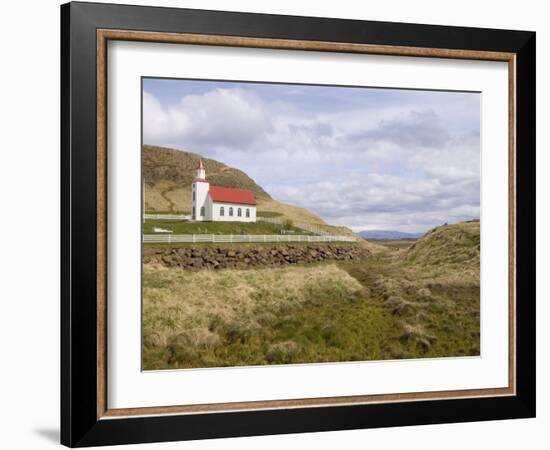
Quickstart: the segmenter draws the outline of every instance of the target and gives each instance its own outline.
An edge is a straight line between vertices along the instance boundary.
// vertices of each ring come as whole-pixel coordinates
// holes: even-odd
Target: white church
[[[256,200],[253,194],[249,190],[216,186],[210,186],[210,184],[206,179],[206,175],[202,160],[200,160],[196,170],[196,176],[192,184],[192,221],[226,221],[249,222],[256,222]]]

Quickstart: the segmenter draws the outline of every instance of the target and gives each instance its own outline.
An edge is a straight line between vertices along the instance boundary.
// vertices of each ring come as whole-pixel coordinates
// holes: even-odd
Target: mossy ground
[[[372,360],[479,355],[479,259],[470,247],[476,247],[475,226],[457,226],[440,231],[445,235],[433,240],[438,252],[424,242],[414,248],[381,251],[363,262],[327,263],[278,268],[190,272],[144,265],[143,284],[143,369],[157,369]],[[446,256],[437,253],[446,251],[454,254],[462,262],[455,264]],[[412,256],[420,248],[423,253]],[[432,264],[431,259],[444,262]]]
[[[379,359],[383,358],[384,352],[380,347],[380,335],[391,333],[393,320],[391,314],[382,308],[380,302],[368,299],[367,290],[344,270],[333,264],[323,264],[310,267],[301,267],[192,273],[170,269],[145,269],[144,326],[144,365],[145,369],[251,365]],[[194,286],[184,291],[179,288],[191,282]],[[185,305],[179,301],[180,295],[186,295]]]

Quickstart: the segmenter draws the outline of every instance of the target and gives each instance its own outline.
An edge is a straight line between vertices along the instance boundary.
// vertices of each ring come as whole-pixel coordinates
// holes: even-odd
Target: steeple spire
[[[200,159],[198,164],[196,168],[196,177],[197,179],[204,180],[205,178],[205,171],[202,159]]]

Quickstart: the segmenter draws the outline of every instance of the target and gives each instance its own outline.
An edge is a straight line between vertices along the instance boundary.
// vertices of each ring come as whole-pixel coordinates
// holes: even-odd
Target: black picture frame
[[[536,408],[535,389],[535,106],[535,36],[533,32],[259,14],[87,3],[77,2],[61,5],[61,444],[74,447],[306,432],[534,417]],[[97,418],[98,397],[97,268],[97,109],[96,53],[98,29],[135,30],[145,31],[364,44],[408,47],[510,52],[516,54],[516,223],[516,395],[510,396],[364,404],[264,410],[148,416],[111,419]]]

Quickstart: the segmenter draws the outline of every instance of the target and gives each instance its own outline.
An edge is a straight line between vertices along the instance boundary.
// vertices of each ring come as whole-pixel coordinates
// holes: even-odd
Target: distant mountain
[[[401,240],[408,239],[415,240],[421,238],[425,233],[410,233],[397,231],[387,230],[366,230],[357,233],[365,239],[369,240]]]

